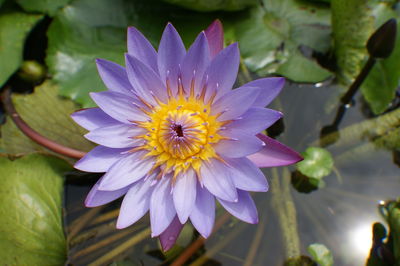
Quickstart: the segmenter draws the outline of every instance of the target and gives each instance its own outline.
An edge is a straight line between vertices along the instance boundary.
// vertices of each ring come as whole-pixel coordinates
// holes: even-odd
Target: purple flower
[[[190,48],[186,50],[178,33],[170,23],[166,26],[157,52],[143,35],[133,27],[128,28],[128,52],[125,56],[126,68],[107,60],[97,59],[97,65],[100,76],[109,90],[90,94],[99,107],[76,112],[71,116],[78,124],[90,131],[85,137],[99,145],[76,163],[75,167],[83,171],[105,173],[90,192],[86,200],[86,206],[93,207],[105,204],[125,195],[117,222],[117,228],[124,228],[133,224],[149,211],[153,238],[158,235],[165,250],[172,247],[184,224],[189,220],[201,235],[206,238],[212,233],[215,215],[215,198],[231,214],[248,223],[258,223],[258,215],[255,205],[248,191],[268,191],[268,185],[265,177],[258,167],[267,167],[288,165],[301,160],[301,156],[293,150],[266,136],[259,133],[283,116],[280,112],[264,108],[280,91],[284,84],[284,78],[266,78],[253,81],[232,91],[239,67],[239,52],[237,42],[223,49],[223,32],[221,22],[215,21],[207,30],[200,33]]]

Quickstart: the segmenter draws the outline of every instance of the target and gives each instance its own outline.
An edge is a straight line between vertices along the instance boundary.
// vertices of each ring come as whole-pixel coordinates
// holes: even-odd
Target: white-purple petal
[[[281,112],[270,109],[258,107],[253,107],[239,117],[241,118],[234,120],[226,126],[229,129],[240,129],[245,131],[249,134],[254,135],[271,126],[284,115]]]
[[[143,143],[143,139],[137,139],[132,137],[145,134],[147,131],[144,129],[133,125],[123,124],[119,124],[111,126],[98,128],[86,134],[85,137],[89,140],[101,145],[112,148],[126,148],[136,146]]]
[[[195,204],[192,211],[190,215],[190,219],[193,225],[196,229],[204,238],[208,238],[212,232],[215,218],[215,200],[213,195],[205,188],[201,188],[200,184],[198,184],[197,187],[196,199]]]
[[[236,118],[244,113],[251,107],[258,96],[260,91],[258,88],[248,87],[241,87],[241,88],[233,90],[227,93],[213,104],[212,107],[211,114],[217,114],[223,112],[218,118],[219,121],[223,121],[230,120]]]
[[[254,203],[254,202],[248,192],[240,190],[238,190],[238,201],[236,202],[230,202],[219,199],[218,199],[222,206],[230,213],[237,218],[245,222],[249,223],[254,224],[258,223],[258,216],[257,209]]]
[[[97,207],[106,204],[119,198],[125,194],[129,190],[129,186],[118,190],[112,191],[102,191],[98,189],[99,184],[102,180],[100,178],[97,183],[93,186],[91,190],[87,196],[85,202],[85,206],[88,207]]]
[[[86,109],[80,110],[72,114],[71,113],[71,118],[78,124],[84,128],[88,130],[93,130],[97,128],[102,127],[120,124],[121,123],[112,118],[101,110],[100,108],[90,108]]]
[[[135,28],[131,26],[132,27],[128,27],[127,39],[127,43],[128,53],[138,59],[156,72],[158,73],[157,60],[157,54],[154,48],[142,33]]]
[[[261,170],[248,159],[245,157],[240,158],[225,158],[223,159],[232,167],[228,168],[231,173],[231,178],[233,182],[237,188],[242,190],[249,191],[263,192],[268,191],[268,184],[267,180]]]
[[[236,188],[233,183],[231,179],[229,170],[227,169],[228,167],[221,162],[215,159],[211,159],[207,162],[203,162],[203,163],[200,169],[201,176],[200,178],[202,183],[207,189],[211,193],[215,196],[224,200],[233,202],[237,200],[237,195]]]
[[[259,151],[263,148],[265,144],[260,139],[253,135],[251,135],[244,131],[240,130],[225,130],[221,131],[222,136],[223,135],[231,139],[224,139],[213,145],[214,148],[217,153],[223,156],[231,158],[238,158],[250,155],[255,153]]]
[[[193,85],[194,95],[198,95],[201,91],[201,84],[204,73],[210,62],[210,54],[206,36],[204,32],[203,32],[198,35],[195,41],[189,49],[186,55],[183,60],[182,65],[182,77],[183,85],[188,95]]]
[[[298,153],[290,148],[275,140],[269,137],[262,134],[257,134],[257,137],[263,141],[266,145],[258,152],[247,157],[253,162],[253,163],[259,167],[269,167],[284,166],[296,163],[303,160],[302,156]]]
[[[164,252],[170,250],[168,249],[172,248],[176,241],[183,227],[183,223],[182,225],[176,215],[175,217],[171,223],[166,230],[165,229],[163,233],[161,233],[159,237],[162,248]]]
[[[175,210],[171,192],[171,176],[166,176],[161,179],[157,184],[152,194],[150,204],[150,219],[151,225],[152,237],[158,236],[167,229],[176,215],[176,211]]]
[[[145,215],[149,209],[150,203],[150,198],[154,187],[151,187],[151,183],[153,182],[154,176],[146,179],[141,180],[135,183],[130,187],[123,200],[121,206],[116,226],[119,229],[125,228],[131,225],[137,221]]]
[[[264,78],[255,80],[250,82],[243,85],[243,87],[257,87],[261,89],[260,92],[259,96],[254,103],[254,107],[264,107],[266,106],[279,94],[285,83],[285,79],[280,77],[274,77],[270,78]]]
[[[89,172],[106,172],[112,165],[123,157],[123,153],[129,149],[118,149],[110,148],[99,145],[94,148],[90,151],[82,158],[79,161],[75,163],[74,167],[79,170]]]
[[[128,186],[146,176],[152,167],[153,163],[151,159],[147,159],[143,160],[142,158],[144,154],[143,152],[137,152],[133,153],[128,153],[121,159],[111,166],[110,168],[104,176],[102,181],[99,186],[99,189],[109,191],[120,189],[126,186]]]
[[[131,121],[144,121],[149,118],[140,110],[133,104],[137,102],[137,99],[132,98],[120,93],[108,91],[103,91],[105,92],[90,93],[90,95],[97,105],[107,114],[113,118],[123,123],[131,124]]]
[[[217,19],[205,30],[205,33],[207,38],[211,56],[212,58],[216,56],[223,48],[224,37],[223,28],[221,21]]]
[[[97,68],[100,76],[107,88],[113,91],[126,94],[131,94],[133,90],[128,78],[125,68],[113,62],[107,60],[101,59],[96,59]]]
[[[197,177],[195,173],[191,168],[188,171],[178,176],[173,188],[173,195],[174,205],[180,222],[184,224],[187,220],[191,212],[196,199],[196,191]]]

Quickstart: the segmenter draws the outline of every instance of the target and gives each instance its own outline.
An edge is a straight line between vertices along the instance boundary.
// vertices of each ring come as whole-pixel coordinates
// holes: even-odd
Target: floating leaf
[[[26,37],[32,28],[42,17],[41,15],[29,14],[15,11],[4,8],[0,14],[0,86],[2,86],[19,67],[23,58],[23,47]]]
[[[263,75],[270,73],[277,73],[287,76],[295,81],[317,82],[327,78],[329,72],[320,67],[318,64],[303,56],[299,50],[300,46],[306,46],[320,52],[326,52],[330,44],[330,13],[329,8],[325,8],[318,5],[292,0],[285,1],[275,0],[265,0],[263,7],[257,7],[252,9],[241,17],[235,25],[235,35],[238,39],[243,57],[246,63],[252,71],[257,71]],[[300,63],[301,66],[295,65],[292,63]]]
[[[37,12],[44,13],[48,14],[52,16],[57,12],[57,10],[63,7],[68,4],[71,0],[33,0],[35,1],[29,0],[16,0],[16,1],[25,11],[32,12]]]
[[[76,110],[76,106],[71,101],[57,97],[58,87],[48,81],[40,86],[36,87],[34,94],[24,95],[13,95],[13,101],[17,111],[24,120],[35,130],[44,136],[63,145],[80,150],[89,151],[94,145],[83,137],[86,131],[75,123],[69,116]],[[1,127],[1,144],[7,154],[24,154],[39,151],[50,152],[43,147],[35,143],[25,136],[14,124],[9,118],[6,124]]]
[[[311,244],[307,249],[310,254],[315,261],[321,266],[332,266],[333,264],[333,257],[331,253],[325,245],[316,243],[315,244]]]
[[[190,9],[201,11],[213,11],[220,10],[233,11],[240,10],[253,5],[257,4],[259,2],[256,0],[221,0],[217,1],[213,0],[164,0],[164,1],[184,7]]]
[[[122,64],[124,63],[123,55],[126,50],[126,30],[128,26],[135,26],[145,34],[154,45],[158,43],[163,29],[168,21],[172,20],[185,41],[193,41],[195,35],[203,29],[212,21],[213,17],[199,13],[192,12],[157,1],[152,0],[145,2],[138,0],[118,0],[114,1],[102,0],[95,1],[87,0],[78,0],[64,8],[55,18],[48,31],[49,45],[46,60],[55,81],[60,84],[60,94],[65,96],[86,107],[94,105],[87,92],[100,91],[106,89],[98,76],[95,63],[95,58],[102,58]]]
[[[0,257],[3,265],[64,265],[66,258],[66,241],[63,230],[62,221],[62,198],[63,182],[62,173],[69,170],[70,166],[63,160],[47,156],[34,154],[12,161],[5,157],[0,157],[0,178],[2,182],[0,189]]]
[[[337,64],[339,68],[338,75],[341,82],[348,85],[359,73],[361,69],[361,66],[367,53],[366,48],[366,43],[373,30],[373,23],[374,19],[372,15],[372,10],[370,7],[371,1],[359,0],[350,1],[346,0],[332,0],[331,4],[332,14],[332,24],[335,53],[337,60]]]
[[[308,147],[305,152],[302,153],[304,160],[298,163],[297,162],[297,167],[300,172],[304,175],[311,178],[318,179],[318,180],[330,174],[333,167],[333,160],[331,154],[326,150],[322,148],[316,147]]]

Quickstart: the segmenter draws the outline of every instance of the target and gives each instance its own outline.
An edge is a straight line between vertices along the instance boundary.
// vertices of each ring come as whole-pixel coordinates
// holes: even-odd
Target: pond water
[[[368,257],[372,243],[372,225],[376,222],[385,223],[378,210],[378,206],[386,201],[399,198],[400,184],[399,168],[394,162],[392,151],[373,144],[380,135],[371,135],[375,128],[358,127],[359,123],[367,120],[365,106],[357,96],[353,108],[348,109],[340,126],[340,139],[335,143],[326,147],[331,153],[334,159],[334,171],[324,178],[325,186],[309,193],[298,192],[292,185],[291,174],[296,167],[264,169],[270,185],[270,192],[253,194],[259,213],[260,221],[258,225],[249,225],[230,217],[187,262],[192,265],[283,265],[287,257],[293,255],[309,255],[306,248],[312,243],[322,243],[333,253],[334,265],[364,265]],[[133,226],[123,230],[114,229],[120,200],[101,208],[87,209],[83,207],[83,200],[97,176],[81,184],[71,181],[66,190],[66,221],[69,232],[73,232],[70,243],[69,262],[74,265],[102,264],[125,265],[157,265],[165,263],[165,258],[173,258],[198,237],[189,224],[185,227],[176,247],[166,255],[160,252],[158,240],[149,238],[147,230],[149,220],[146,216]],[[341,90],[337,85],[327,84],[322,86],[291,84],[286,84],[281,94],[269,107],[282,111],[284,115],[284,132],[277,137],[280,141],[300,152],[304,151],[308,146],[320,146],[320,131],[322,127],[330,124],[334,118]],[[226,213],[221,207],[217,211],[217,220]]]

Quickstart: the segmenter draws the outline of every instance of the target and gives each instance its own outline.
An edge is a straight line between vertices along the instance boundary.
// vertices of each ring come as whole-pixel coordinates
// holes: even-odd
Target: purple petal
[[[105,113],[99,108],[90,108],[86,109],[80,110],[72,114],[71,113],[71,118],[78,124],[84,128],[88,130],[93,130],[99,127],[103,127],[108,126],[119,124],[119,122],[111,117]]]
[[[137,127],[133,125],[121,124],[111,126],[98,128],[86,134],[85,137],[89,140],[101,145],[112,148],[126,148],[141,144],[144,141],[141,139],[136,139],[132,137],[145,134],[147,132],[145,129]]]
[[[243,85],[243,87],[257,87],[261,89],[259,96],[254,103],[254,107],[264,107],[266,106],[279,94],[285,83],[285,79],[283,78],[277,77],[274,77],[270,78],[264,78],[255,80],[250,82]]]
[[[200,169],[201,177],[201,181],[210,193],[219,198],[232,202],[237,201],[237,195],[236,188],[230,177],[228,167],[221,162],[215,159],[211,159],[207,162],[203,162],[203,163]]]
[[[176,211],[180,221],[183,225],[186,222],[191,212],[196,199],[196,190],[197,178],[195,172],[192,170],[188,170],[187,172],[178,176],[175,184],[173,190],[173,198]]]
[[[212,231],[214,223],[215,217],[215,200],[213,195],[205,188],[201,188],[199,183],[197,186],[196,201],[191,214],[190,215],[190,219],[193,225],[196,229],[204,238],[208,238]]]
[[[113,91],[125,94],[127,93],[131,93],[133,89],[128,79],[127,74],[125,68],[113,62],[107,60],[101,59],[96,59],[97,68],[100,76],[107,88]]]
[[[246,87],[241,87],[241,88],[233,90],[227,93],[212,105],[212,110],[211,114],[217,114],[223,112],[218,118],[219,121],[223,121],[230,120],[236,118],[244,113],[251,107],[258,96],[260,91],[258,88]]]
[[[183,85],[187,94],[190,92],[192,85],[194,90],[194,95],[200,94],[201,88],[201,82],[205,71],[210,62],[210,55],[206,37],[203,31],[198,36],[195,41],[189,49],[182,63],[182,75]],[[193,79],[193,84],[191,83]]]
[[[223,28],[221,21],[217,19],[205,30],[205,33],[207,38],[210,51],[211,55],[212,58],[216,56],[223,48],[224,37]]]
[[[150,186],[154,179],[150,177],[145,180],[141,180],[132,185],[124,198],[121,205],[120,212],[118,218],[116,228],[121,229],[126,228],[134,223],[144,216],[149,209],[150,203],[151,192],[153,191],[153,187]]]
[[[230,158],[238,158],[250,155],[259,151],[263,148],[265,144],[258,138],[253,135],[247,134],[247,132],[236,130],[225,130],[221,132],[224,136],[226,136],[232,139],[221,140],[213,146],[216,152],[221,155]]]
[[[115,149],[102,146],[97,146],[89,152],[82,158],[77,162],[75,163],[74,167],[79,170],[89,172],[106,172],[113,164],[124,156],[123,153],[129,149]]]
[[[98,190],[99,184],[102,180],[100,178],[97,183],[93,186],[91,190],[87,196],[85,202],[85,206],[88,207],[95,207],[103,205],[115,200],[124,195],[129,189],[129,187],[126,187],[119,190],[113,191],[104,191]]]
[[[127,43],[128,53],[138,59],[156,72],[158,73],[157,60],[157,54],[154,48],[150,43],[144,36],[143,34],[134,27],[128,27],[128,34]]]
[[[144,154],[143,152],[137,152],[135,153],[130,153],[115,163],[111,167],[108,171],[104,176],[102,181],[99,186],[99,189],[109,191],[120,189],[133,183],[139,180],[145,176],[153,166],[152,160],[150,159],[143,160],[142,158]]]
[[[161,179],[157,184],[152,194],[150,204],[150,217],[151,225],[152,237],[158,236],[167,229],[176,215],[176,211],[175,210],[171,192],[171,187],[170,176],[166,176]]]
[[[128,76],[129,80],[135,89],[138,95],[140,96],[149,103],[156,105],[157,103],[152,95],[154,95],[163,102],[167,102],[167,92],[165,87],[163,83],[160,79],[158,75],[150,68],[136,58],[128,54],[127,53],[125,57]]]
[[[166,230],[162,233],[161,233],[159,237],[162,248],[164,252],[169,250],[175,243],[183,227],[183,223],[182,225],[176,215],[175,217],[171,223]]]
[[[257,209],[254,203],[254,202],[248,192],[240,190],[238,190],[238,202],[230,202],[219,199],[218,199],[222,206],[230,213],[234,216],[243,221],[249,223],[254,224],[258,223],[258,216]]]
[[[179,65],[181,64],[186,53],[186,50],[182,41],[178,33],[172,25],[169,22],[164,31],[159,45],[158,54],[158,67],[160,75],[162,82],[166,82],[168,77],[169,83],[171,88],[174,93],[177,91],[177,83],[179,72]]]
[[[268,184],[267,180],[264,175],[257,166],[248,159],[246,157],[234,159],[230,158],[223,158],[231,167],[229,169],[231,173],[231,178],[236,187],[243,190],[250,191],[264,192],[268,190]]]
[[[253,163],[259,167],[267,167],[284,166],[296,163],[303,159],[300,154],[290,148],[271,138],[262,134],[257,134],[257,137],[263,141],[266,144],[264,148],[255,154],[248,156],[248,157]]]
[[[254,107],[255,108],[250,108],[247,112],[242,115],[240,119],[233,121],[227,125],[227,129],[240,129],[244,130],[249,134],[254,135],[271,126],[284,115],[281,112],[266,108]]]
[[[97,105],[107,114],[113,118],[123,123],[131,124],[130,120],[131,121],[145,121],[147,118],[147,116],[133,104],[138,101],[135,99],[119,93],[108,91],[104,91],[106,92],[90,93],[90,95]]]
[[[221,51],[211,62],[204,75],[203,84],[207,84],[206,100],[208,100],[213,93],[217,91],[216,99],[228,92],[232,87],[236,79],[238,71],[240,57],[237,43],[235,43],[230,45]]]

